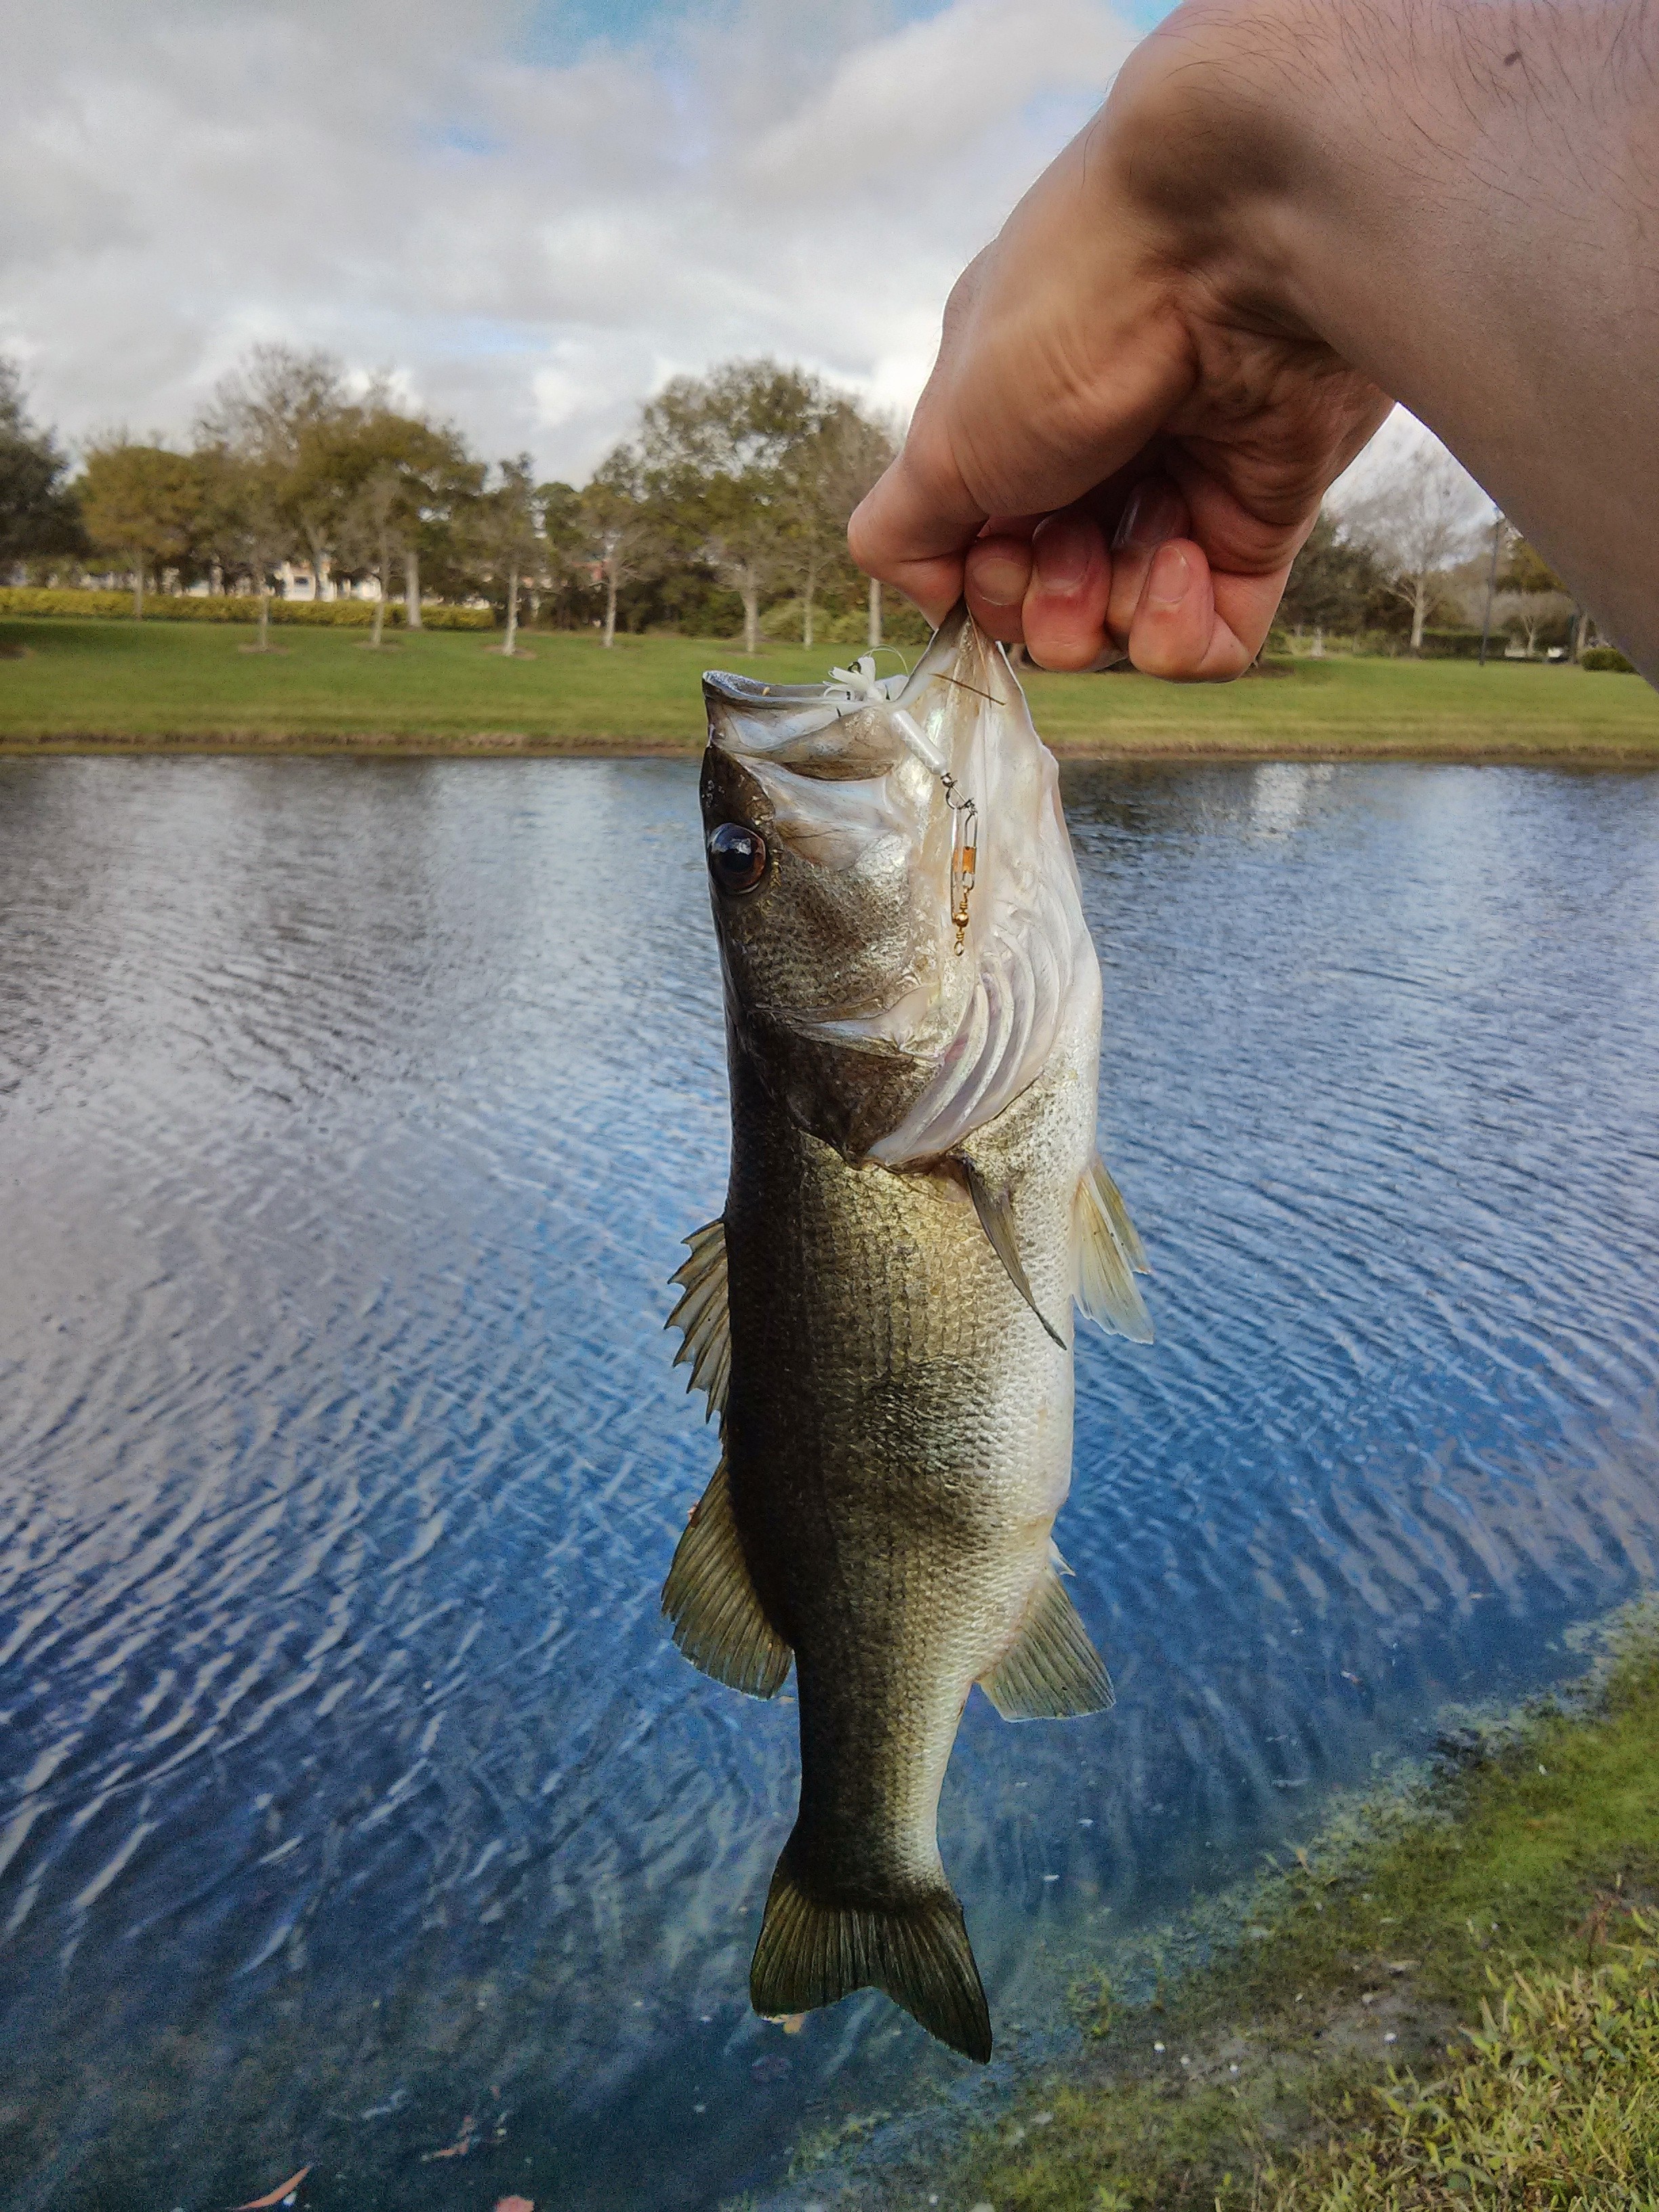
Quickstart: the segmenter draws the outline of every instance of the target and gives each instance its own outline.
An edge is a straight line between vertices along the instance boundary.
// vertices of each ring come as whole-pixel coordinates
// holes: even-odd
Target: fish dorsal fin
[[[707,1391],[707,1419],[724,1413],[730,1373],[730,1337],[724,1219],[717,1219],[695,1231],[686,1241],[691,1255],[670,1279],[684,1288],[665,1326],[680,1328],[684,1340],[673,1364],[691,1363],[688,1391],[701,1388]]]
[[[751,1695],[769,1698],[784,1684],[792,1662],[791,1648],[768,1621],[749,1573],[732,1509],[726,1462],[723,1457],[678,1545],[662,1595],[662,1609],[672,1624],[674,1644],[696,1666],[715,1680]]]
[[[1072,1237],[1075,1297],[1083,1311],[1109,1332],[1119,1333],[1136,1342],[1151,1343],[1154,1332],[1133,1275],[1150,1273],[1146,1253],[1116,1186],[1097,1155],[1079,1185],[1073,1209]]]
[[[973,1161],[964,1157],[962,1163],[978,1218],[1011,1281],[1052,1340],[1064,1350],[1066,1340],[1040,1310],[1018,1251],[1015,1217],[1011,1189],[1006,1184],[995,1182]]]
[[[1047,1565],[1015,1638],[1006,1656],[980,1682],[1002,1718],[1009,1720],[1070,1717],[1109,1709],[1115,1699],[1105,1667],[1089,1638],[1053,1564]]]

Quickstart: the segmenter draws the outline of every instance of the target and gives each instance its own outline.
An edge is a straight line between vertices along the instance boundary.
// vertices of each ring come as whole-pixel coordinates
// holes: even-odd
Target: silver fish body
[[[1110,1686],[1060,1581],[1051,1530],[1070,1482],[1073,1407],[1072,1302],[1137,1338],[1150,1334],[1132,1275],[1145,1256],[1094,1149],[1101,994],[1054,775],[1005,658],[958,611],[909,679],[884,687],[858,671],[828,686],[777,689],[712,676],[702,800],[726,989],[733,1153],[724,1215],[693,1238],[674,1321],[721,1425],[722,1461],[678,1549],[663,1600],[682,1650],[718,1679],[769,1696],[796,1667],[802,1741],[800,1812],[775,1876],[750,1978],[757,2010],[796,2013],[875,1984],[952,2045],[982,2060],[992,2047],[986,1999],[935,1837],[939,1794],[965,1700],[977,1681],[1008,1717],[1060,1717],[1105,1707]]]

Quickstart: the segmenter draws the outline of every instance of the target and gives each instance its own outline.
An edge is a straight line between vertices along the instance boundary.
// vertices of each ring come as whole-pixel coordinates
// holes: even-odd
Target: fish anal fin
[[[792,1663],[791,1648],[769,1622],[752,1583],[732,1512],[726,1464],[723,1457],[679,1540],[663,1591],[662,1609],[672,1624],[674,1644],[694,1664],[714,1679],[750,1695],[769,1698],[781,1687]]]
[[[1153,1328],[1133,1275],[1149,1272],[1146,1253],[1115,1185],[1097,1155],[1079,1182],[1071,1216],[1075,1298],[1084,1312],[1106,1329],[1142,1344],[1152,1341]]]
[[[992,2056],[992,2036],[987,2002],[958,1900],[944,1884],[897,1902],[826,1897],[799,1869],[792,1838],[775,1869],[750,1972],[750,2000],[757,2012],[769,2016],[814,2010],[866,1986],[881,1989],[938,2039],[982,2064]]]
[[[981,1686],[1001,1717],[1007,1720],[1073,1717],[1109,1709],[1115,1698],[1108,1674],[1052,1564],[1046,1568],[1009,1652],[981,1679]]]
[[[673,1364],[691,1363],[688,1392],[702,1387],[707,1393],[707,1418],[724,1413],[730,1369],[730,1335],[724,1219],[715,1219],[685,1239],[691,1255],[670,1279],[683,1287],[681,1295],[665,1326],[681,1329],[684,1340]]]
[[[1063,1350],[1067,1348],[1064,1334],[1045,1316],[1038,1304],[1019,1253],[1012,1191],[1008,1184],[995,1182],[973,1160],[957,1154],[981,1225],[1013,1285],[1054,1342]]]

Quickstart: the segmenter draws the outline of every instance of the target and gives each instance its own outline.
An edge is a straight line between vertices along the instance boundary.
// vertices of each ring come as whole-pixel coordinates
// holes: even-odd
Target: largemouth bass
[[[1051,757],[1038,738],[1008,660],[959,608],[909,677],[877,681],[867,661],[820,686],[776,687],[719,672],[704,678],[710,731],[700,792],[726,1007],[733,1142],[726,1210],[692,1237],[672,1322],[720,1428],[721,1461],[678,1547],[662,1601],[679,1649],[714,1678],[767,1698],[796,1669],[802,1759],[799,1817],[775,1869],[751,1971],[751,2001],[763,2014],[801,2013],[866,1985],[883,1989],[939,2039],[981,2061],[993,2047],[984,1989],[936,1841],[937,1802],[965,1700],[977,1682],[1007,1719],[1095,1713],[1111,1703],[1109,1678],[1064,1589],[1050,1531],[1071,1479],[1073,1302],[1110,1330],[1151,1336],[1133,1276],[1146,1262],[1120,1196],[1094,1152],[1102,991]]]

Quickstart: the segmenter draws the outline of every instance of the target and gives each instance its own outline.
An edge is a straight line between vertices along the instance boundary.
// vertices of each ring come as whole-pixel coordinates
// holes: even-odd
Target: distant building
[[[280,564],[276,572],[280,595],[286,599],[332,601],[337,599],[377,599],[381,594],[379,580],[370,576],[357,580],[335,577],[331,564],[325,559],[319,589],[318,577],[309,562],[289,560]]]

